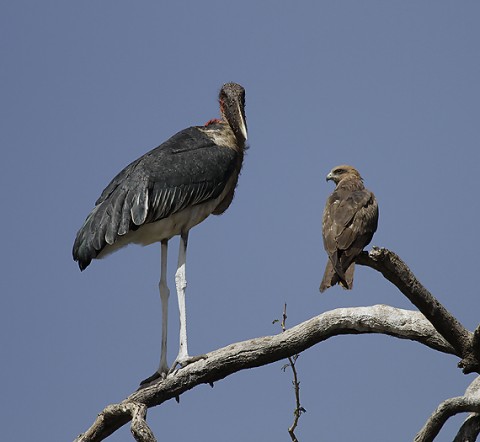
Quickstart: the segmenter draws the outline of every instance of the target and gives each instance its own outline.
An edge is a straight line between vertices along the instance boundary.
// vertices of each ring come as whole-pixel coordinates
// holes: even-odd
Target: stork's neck
[[[233,130],[230,126],[226,121],[218,120],[211,120],[209,123],[202,127],[198,127],[202,132],[212,139],[215,144],[222,147],[226,147],[234,150],[238,152],[243,152],[245,145],[243,141],[238,139],[235,134]]]
[[[217,118],[214,118],[206,122],[204,126],[206,127],[213,124],[220,124],[225,122]]]

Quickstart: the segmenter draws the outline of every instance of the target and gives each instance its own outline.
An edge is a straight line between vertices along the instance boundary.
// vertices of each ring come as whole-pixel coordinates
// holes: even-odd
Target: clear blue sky
[[[2,439],[7,440],[69,441],[86,429],[105,405],[122,400],[157,367],[160,349],[159,246],[130,247],[94,264],[81,274],[70,255],[75,234],[103,188],[122,167],[183,128],[217,117],[217,93],[223,82],[234,81],[246,87],[250,146],[233,205],[224,216],[210,218],[191,232],[187,265],[187,305],[190,352],[198,355],[239,340],[276,333],[284,301],[288,303],[289,327],[335,307],[384,304],[413,309],[397,290],[369,268],[357,267],[355,289],[349,294],[336,287],[321,295],[317,291],[326,260],[321,241],[321,212],[332,185],[324,180],[331,167],[345,162],[357,166],[380,203],[380,225],[372,244],[395,250],[439,300],[471,330],[480,322],[480,297],[478,291],[478,174],[480,166],[480,4],[473,1],[214,2],[100,1],[13,1],[0,4],[0,138],[2,149],[2,237],[0,318]],[[302,403],[306,410],[297,433],[301,441],[410,441],[440,401],[461,394],[474,377],[461,375],[455,359],[414,343],[381,336],[347,336],[334,338],[303,353],[298,361]],[[234,375],[214,385],[199,387],[149,412],[149,423],[160,440],[287,441],[294,405],[290,374],[281,372],[282,362]],[[178,324],[173,277],[178,241],[172,241],[169,265],[172,292],[169,361],[177,354]],[[127,426],[108,440],[132,441]],[[451,440],[454,424],[437,440]]]

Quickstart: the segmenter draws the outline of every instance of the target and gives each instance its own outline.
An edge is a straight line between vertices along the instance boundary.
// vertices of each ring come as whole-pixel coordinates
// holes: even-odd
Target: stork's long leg
[[[173,370],[177,364],[181,365],[189,359],[187,340],[186,319],[186,301],[185,303],[187,281],[186,283],[186,255],[188,239],[188,231],[181,234],[180,239],[179,253],[177,269],[175,277],[176,286],[180,319],[180,332],[179,351],[176,359],[172,367]]]
[[[175,373],[177,365],[184,367],[189,364],[197,361],[201,359],[206,359],[206,355],[202,355],[190,357],[188,353],[187,338],[187,334],[185,293],[187,284],[186,279],[186,254],[188,239],[188,231],[186,232],[182,232],[180,239],[179,258],[175,277],[180,317],[180,334],[179,351],[177,357],[171,367],[169,373]]]
[[[168,321],[168,303],[170,292],[167,283],[167,264],[168,244],[168,240],[163,240],[161,243],[161,275],[159,284],[159,288],[162,310],[162,324],[161,347],[160,365],[158,371],[160,375],[166,376],[168,371],[167,358],[167,343]]]
[[[162,310],[162,324],[161,347],[161,352],[159,368],[154,374],[140,383],[141,387],[145,386],[151,382],[161,377],[164,378],[168,375],[167,354],[167,343],[168,321],[168,303],[170,292],[167,283],[167,267],[168,245],[168,240],[161,240],[161,270],[160,274],[159,288]]]

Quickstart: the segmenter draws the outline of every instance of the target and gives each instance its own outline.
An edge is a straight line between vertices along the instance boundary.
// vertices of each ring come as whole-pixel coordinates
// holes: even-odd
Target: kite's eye
[[[337,169],[333,172],[335,173],[333,174],[340,175],[346,172],[345,171],[344,169],[343,169]]]

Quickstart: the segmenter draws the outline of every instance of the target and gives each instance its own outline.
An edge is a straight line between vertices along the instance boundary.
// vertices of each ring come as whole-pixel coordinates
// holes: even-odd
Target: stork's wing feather
[[[96,255],[108,244],[113,244],[117,238],[142,225],[160,220],[189,207],[219,197],[226,185],[228,179],[237,166],[237,154],[234,150],[216,145],[210,137],[196,127],[191,127],[178,133],[164,143],[133,162],[120,172],[103,191],[94,208],[79,231],[73,249],[74,257],[84,269]]]

